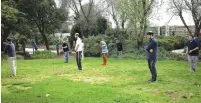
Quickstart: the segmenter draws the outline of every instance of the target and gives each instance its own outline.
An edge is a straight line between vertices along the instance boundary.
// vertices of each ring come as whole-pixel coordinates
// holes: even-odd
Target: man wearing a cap
[[[11,39],[9,38],[7,38],[7,44],[5,48],[5,53],[7,53],[8,57],[8,61],[10,68],[10,69],[12,73],[13,74],[9,76],[11,77],[16,76],[16,56],[15,45],[13,44]]]
[[[148,67],[149,67],[152,77],[151,78],[149,81],[150,82],[155,82],[157,79],[157,73],[155,65],[156,65],[157,59],[157,54],[158,44],[156,39],[154,38],[152,30],[151,32],[150,30],[147,34],[147,39],[148,37],[149,41],[145,47],[145,49],[147,52]]]

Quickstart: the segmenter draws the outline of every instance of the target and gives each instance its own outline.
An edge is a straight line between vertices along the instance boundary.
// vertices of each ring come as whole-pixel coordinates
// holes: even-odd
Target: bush
[[[87,38],[84,39],[84,45],[85,43],[84,51],[84,55],[87,57],[92,57],[90,56],[95,57],[99,57],[100,55],[101,50],[102,49],[98,50],[99,46],[99,42],[97,41],[102,40],[103,40],[107,43],[108,47],[109,54],[110,56],[113,50],[114,53],[114,48],[116,47],[112,38],[105,35],[100,35],[96,36],[91,36]]]
[[[7,60],[8,56],[6,54],[2,53],[1,54],[1,60]]]
[[[16,59],[21,60],[23,60],[25,58],[21,55],[16,55]]]
[[[8,58],[7,54],[1,54],[1,60],[7,60]],[[16,59],[23,59],[25,58],[21,55],[16,55]]]
[[[56,54],[50,51],[36,51],[32,56],[33,59],[46,59],[55,58],[56,56]]]
[[[180,36],[172,36],[168,37],[160,36],[155,37],[157,38],[159,47],[163,47],[165,50],[169,51],[179,49],[181,49],[185,47],[186,44],[187,46],[187,40],[188,42],[187,38]]]

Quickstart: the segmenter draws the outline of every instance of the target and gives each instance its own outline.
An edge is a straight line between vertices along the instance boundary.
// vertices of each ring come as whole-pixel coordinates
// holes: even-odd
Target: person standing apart
[[[108,50],[107,45],[105,41],[100,41],[99,47],[102,48],[101,51],[102,56],[103,60],[103,62],[102,66],[106,66],[107,64],[107,60]]]
[[[59,40],[57,40],[56,45],[57,56],[61,55],[60,54],[60,50],[59,52],[60,43]]]
[[[35,51],[39,50],[38,49],[38,46],[34,41],[33,43]]]
[[[118,39],[117,44],[117,49],[119,58],[122,59],[123,57],[122,55],[123,51],[122,53],[123,49],[122,44]]]
[[[79,36],[79,33],[75,33],[76,45],[75,46],[76,58],[77,66],[79,70],[82,70],[81,55],[82,55],[82,45],[81,47],[82,43],[82,42]]]
[[[12,75],[10,77],[16,76],[16,56],[15,45],[13,44],[11,39],[9,38],[7,38],[7,44],[5,48],[5,53],[7,53],[8,57],[8,61],[10,68],[10,69],[12,73]]]
[[[149,41],[145,47],[145,49],[147,52],[147,56],[148,66],[150,70],[152,76],[150,80],[149,78],[149,82],[155,82],[157,79],[156,63],[157,61],[157,54],[158,44],[156,39],[154,38],[152,30],[151,32],[150,30],[147,34],[147,39],[148,37]]]
[[[188,51],[187,49],[188,53],[187,51],[188,55],[188,60],[190,64],[190,70],[191,72],[195,72],[196,70],[198,60],[199,52],[199,46],[198,42],[194,40],[194,36],[193,35],[189,35],[188,40],[189,38],[188,45]]]
[[[65,41],[64,39],[62,45],[64,55],[65,63],[69,63],[68,62],[69,48],[68,45]]]

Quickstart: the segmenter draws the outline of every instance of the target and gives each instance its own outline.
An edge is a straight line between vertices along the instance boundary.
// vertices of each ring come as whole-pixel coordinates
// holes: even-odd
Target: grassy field
[[[108,66],[104,67],[100,66],[101,62],[101,58],[86,58],[83,62],[83,71],[78,71],[75,63],[75,59],[71,59],[69,64],[64,64],[63,59],[34,60],[17,60],[17,77],[13,78],[9,78],[8,76],[10,73],[7,61],[2,61],[1,77],[2,79],[1,91],[1,96],[2,103],[201,103],[201,64],[199,64],[197,72],[189,72],[189,64],[185,61],[174,61],[168,60],[158,61],[157,66],[158,77],[158,81],[154,83],[149,83],[148,80],[150,77],[150,73],[147,64],[146,60],[121,60],[109,58]]]

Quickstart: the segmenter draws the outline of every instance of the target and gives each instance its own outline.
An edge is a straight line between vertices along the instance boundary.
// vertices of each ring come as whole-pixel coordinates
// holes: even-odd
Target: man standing
[[[190,70],[191,72],[195,72],[196,70],[198,59],[199,51],[199,47],[198,43],[194,40],[194,36],[193,35],[189,35],[188,48],[188,60],[190,64]]]
[[[65,41],[64,39],[62,45],[64,55],[65,63],[68,63],[68,59],[69,49],[68,45]]]
[[[57,56],[59,56],[60,52],[59,54],[59,48],[60,44],[59,40],[57,40],[56,45]]]
[[[103,62],[102,66],[106,66],[107,64],[107,58],[108,52],[107,45],[105,41],[100,41],[99,47],[102,48],[101,52],[103,60]]]
[[[151,78],[149,81],[150,82],[155,82],[157,80],[157,76],[156,65],[155,67],[157,60],[157,54],[158,44],[156,39],[154,38],[152,30],[151,32],[150,30],[147,34],[147,39],[148,37],[149,41],[145,47],[145,49],[147,52],[148,67],[149,67],[152,77]]]
[[[34,41],[33,43],[35,51],[39,50],[38,49],[38,46]]]
[[[79,37],[79,33],[75,33],[76,42],[75,49],[76,55],[76,59],[77,65],[79,70],[82,70],[81,58],[82,50],[82,45],[81,47],[82,42],[80,38]]]
[[[123,46],[122,48],[122,44],[118,39],[117,44],[117,49],[119,58],[122,59],[123,57],[122,56]]]
[[[12,42],[10,38],[7,38],[7,43],[8,43],[5,48],[5,53],[7,53],[8,57],[8,61],[10,68],[10,69],[12,73],[12,75],[10,77],[16,76],[16,55],[15,46]]]

